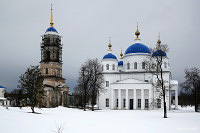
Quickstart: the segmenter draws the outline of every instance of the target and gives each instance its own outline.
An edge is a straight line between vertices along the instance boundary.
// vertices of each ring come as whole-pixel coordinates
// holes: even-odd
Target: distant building
[[[105,79],[105,91],[101,92],[99,98],[98,105],[100,109],[143,109],[148,109],[163,108],[163,104],[162,99],[159,94],[159,88],[155,88],[153,84],[157,83],[156,76],[152,73],[147,71],[145,67],[146,67],[145,61],[155,60],[156,57],[162,55],[158,53],[162,53],[163,59],[163,76],[166,83],[165,83],[167,91],[166,98],[167,108],[171,108],[171,92],[174,91],[175,93],[175,108],[178,109],[178,81],[171,79],[171,74],[170,70],[169,59],[164,51],[155,51],[153,54],[148,47],[142,43],[139,37],[140,33],[138,28],[136,32],[136,37],[133,44],[126,49],[125,54],[121,52],[119,61],[117,58],[112,52],[112,46],[111,41],[108,46],[109,47],[108,52],[102,59],[103,70],[103,74]],[[161,43],[160,38],[157,43]]]
[[[61,37],[57,31],[54,26],[52,8],[51,9],[50,26],[42,36],[41,51],[41,59],[40,64],[41,74],[44,78],[43,85],[44,83],[45,88],[44,88],[46,96],[44,100],[43,105],[45,107],[67,106],[67,99],[69,89],[67,85],[65,84],[65,80],[62,76],[62,63],[63,65],[62,58],[62,49],[63,45],[61,42]]]
[[[5,91],[5,87],[1,86],[0,87],[0,106],[9,105],[10,105],[10,101],[9,101],[4,97]]]

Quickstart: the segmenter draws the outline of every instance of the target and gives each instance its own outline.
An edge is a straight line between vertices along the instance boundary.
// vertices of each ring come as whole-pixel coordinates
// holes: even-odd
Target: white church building
[[[156,83],[156,78],[153,73],[149,72],[145,69],[146,65],[145,66],[145,61],[152,60],[157,56],[159,56],[158,51],[155,51],[153,54],[150,50],[146,45],[142,43],[139,37],[140,33],[137,27],[137,31],[135,33],[136,37],[133,44],[129,46],[126,50],[124,56],[121,51],[119,60],[112,52],[112,46],[111,41],[108,46],[109,47],[108,52],[103,58],[101,62],[102,63],[104,79],[105,81],[105,86],[104,91],[100,92],[99,96],[98,107],[101,109],[117,109],[121,110],[125,109],[129,110],[136,109],[142,110],[147,109],[156,109],[163,108],[163,104],[162,97],[160,97],[160,93],[159,88],[154,87],[153,83]],[[165,85],[167,89],[166,94],[166,99],[167,109],[170,109],[172,104],[174,104],[176,109],[178,109],[178,81],[171,79],[171,74],[170,70],[169,59],[166,53],[162,51],[163,61],[162,65],[164,81],[166,81]],[[175,94],[175,99],[172,99],[172,94]]]

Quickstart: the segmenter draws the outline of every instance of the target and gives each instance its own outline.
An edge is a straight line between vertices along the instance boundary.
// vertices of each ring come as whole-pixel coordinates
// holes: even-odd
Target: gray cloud
[[[139,1],[129,0],[63,0],[56,1],[44,0],[23,0],[15,1],[11,0],[1,1],[0,10],[0,21],[1,27],[0,38],[1,42],[0,47],[0,59],[1,63],[0,68],[0,84],[10,89],[16,88],[19,75],[23,73],[30,64],[34,65],[38,65],[40,60],[40,48],[41,36],[49,26],[50,10],[50,3],[53,3],[54,13],[54,18],[55,26],[58,31],[63,37],[62,41],[64,45],[63,52],[63,75],[67,80],[68,85],[73,88],[76,82],[77,77],[80,65],[88,58],[97,58],[101,59],[107,52],[108,37],[112,36],[113,52],[119,57],[120,48],[122,47],[124,52],[127,47],[133,43],[137,20],[139,23],[139,29],[141,33],[141,39],[148,47],[154,47],[157,40],[158,34],[160,31],[162,42],[168,44],[170,49],[168,56],[170,60],[172,74],[174,79],[178,79],[181,83],[184,78],[184,69],[187,67],[199,67],[200,61],[197,57],[200,57],[200,45],[197,43],[200,42],[200,21],[199,8],[200,2],[193,0],[171,0],[165,1],[155,0],[147,1],[143,0]]]

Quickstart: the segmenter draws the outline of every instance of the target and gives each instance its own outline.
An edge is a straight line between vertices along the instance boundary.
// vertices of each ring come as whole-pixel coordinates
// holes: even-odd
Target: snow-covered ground
[[[31,111],[30,108],[22,108],[22,109],[11,107],[10,106],[8,110],[4,107],[0,107],[0,133],[52,133],[58,129],[56,128],[60,126],[64,127],[63,133],[200,133],[200,113],[195,113],[193,108],[183,108],[179,110],[173,111],[169,111],[167,119],[162,118],[163,114],[162,110],[125,110],[101,110],[93,112],[91,111],[83,111],[78,109],[74,109],[61,107],[50,109],[51,108],[39,109],[35,110],[43,114],[37,114],[27,113]]]

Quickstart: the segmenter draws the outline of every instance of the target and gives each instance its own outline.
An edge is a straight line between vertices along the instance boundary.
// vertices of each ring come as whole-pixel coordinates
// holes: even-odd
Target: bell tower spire
[[[51,8],[50,21],[50,27],[54,27],[53,18],[53,8],[52,7],[53,5],[51,3]]]

